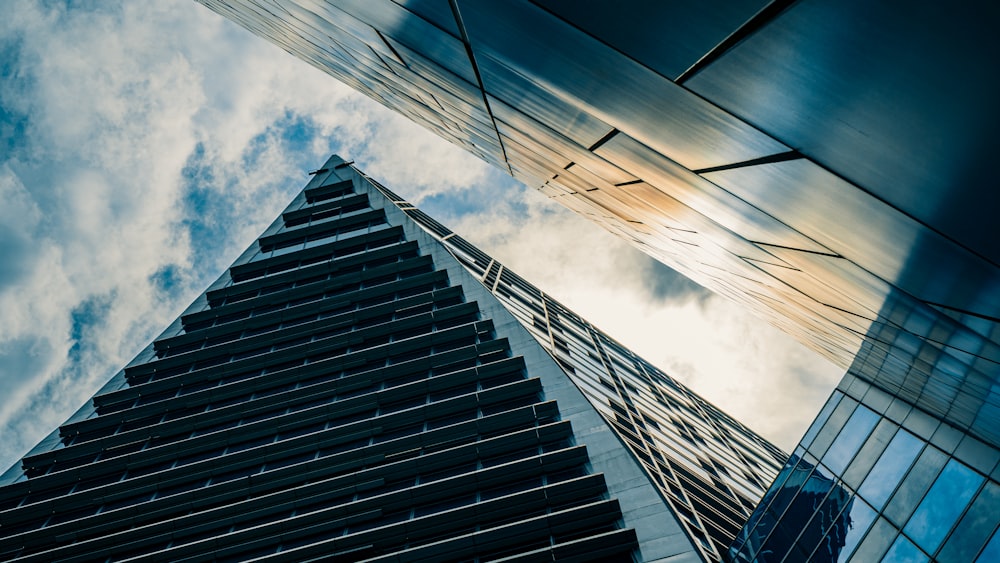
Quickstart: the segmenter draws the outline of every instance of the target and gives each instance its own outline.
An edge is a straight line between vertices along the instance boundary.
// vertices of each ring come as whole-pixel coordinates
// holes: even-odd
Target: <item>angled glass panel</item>
[[[904,476],[923,447],[923,442],[908,432],[900,430],[886,448],[882,455],[871,470],[859,490],[859,494],[878,509],[882,507]]]
[[[393,0],[407,9],[417,14],[457,37],[461,35],[456,22],[455,18],[448,0]]]
[[[392,2],[383,0],[337,0],[339,10],[327,8],[328,2],[309,2],[316,10],[329,10],[326,15],[333,22],[344,18],[340,11],[369,25],[377,30],[384,36],[391,37],[424,55],[434,62],[470,82],[476,81],[465,47],[460,40],[435,25]]]
[[[651,2],[644,0],[607,1],[551,0],[537,0],[540,5],[620,51],[665,76],[675,79],[763,7],[767,2],[756,0],[701,2]]]
[[[826,422],[809,447],[809,452],[817,457],[822,456],[830,445],[837,437],[843,426],[856,409],[858,402],[850,397],[845,396],[839,403],[828,418]]]
[[[935,552],[955,522],[962,513],[984,480],[982,476],[952,458],[947,464],[917,508],[903,531],[907,534],[923,548],[931,553]]]
[[[997,525],[998,514],[997,510],[1000,505],[1000,485],[990,480],[983,488],[942,548],[937,559],[944,561],[972,561]],[[999,553],[996,560],[1000,561]]]
[[[1000,530],[997,530],[989,542],[985,547],[976,560],[976,563],[994,563],[1000,560]]]
[[[1000,191],[980,188],[995,185],[996,173],[994,153],[1000,82],[987,69],[994,69],[1000,48],[996,25],[999,6],[990,2],[972,10],[952,10],[930,3],[918,9],[902,9],[899,5],[853,0],[838,1],[808,0],[797,2],[684,84],[723,108],[769,132],[826,167],[915,218],[997,262],[1000,258],[1000,237],[996,237],[995,218]],[[967,78],[971,87],[956,87],[955,80],[934,80],[935,74]]]
[[[859,497],[855,497],[848,505],[844,512],[828,532],[830,544],[821,544],[817,551],[815,556],[820,557],[824,554],[831,556],[829,560],[838,562],[847,561],[864,536],[875,519],[877,514],[868,504],[862,501]],[[843,545],[837,548],[837,537]]]
[[[822,427],[833,410],[844,395],[840,391],[835,391],[814,420],[812,424],[800,441],[802,447],[809,448],[811,442]]]
[[[851,491],[834,481],[830,481],[829,490],[821,504],[813,504],[811,519],[807,513],[804,518],[786,518],[786,524],[795,527],[801,526],[802,530],[788,558],[797,560],[806,560],[813,551],[818,550],[828,555],[839,552],[844,542],[844,532],[850,528],[850,507],[856,500]],[[813,559],[832,561],[833,557],[814,557]],[[814,475],[813,484],[821,484]],[[800,523],[808,521],[804,526]]]
[[[883,561],[895,563],[923,563],[929,560],[927,556],[904,536],[900,535],[893,544],[885,555]]]
[[[576,106],[553,95],[484,53],[476,58],[480,69],[484,86],[490,95],[572,140],[584,148],[590,146],[612,130],[611,126],[588,114]]]
[[[669,154],[660,153],[641,139],[623,131],[593,151],[600,156],[659,189],[736,233],[751,241],[771,244],[777,246],[830,254],[830,250],[713,183],[690,171]]]
[[[887,419],[882,418],[865,443],[854,457],[853,461],[841,475],[841,480],[851,487],[856,490],[869,470],[879,458],[898,429],[896,425]]]
[[[852,561],[868,563],[869,562],[881,561],[883,555],[899,533],[889,522],[882,518],[878,518],[854,553],[849,560]]]
[[[895,281],[908,263],[915,244],[922,236],[921,227],[917,222],[901,214],[883,202],[808,160],[799,159],[790,161],[756,165],[708,173],[705,177],[829,248],[889,281]],[[849,224],[843,221],[848,217],[852,218]]]
[[[924,495],[933,483],[947,460],[947,456],[935,448],[927,447],[921,454],[888,503],[882,514],[900,528],[906,522],[916,507],[923,499]]]
[[[895,209],[871,198],[872,185],[862,184],[865,190],[858,190],[842,179],[858,171],[856,166],[838,170],[840,177],[805,159],[715,172],[706,176],[748,201],[910,293],[931,303],[944,304],[956,310],[970,311],[981,317],[995,317],[1000,308],[995,260],[991,264],[939,234]],[[929,213],[918,218],[931,225],[945,217],[963,219],[955,224],[962,229],[978,228],[986,222],[968,219],[986,206],[983,194],[969,190],[967,195],[957,196],[954,186],[938,198],[914,187],[914,183],[900,182],[898,173],[889,176],[891,189],[904,191]],[[956,392],[949,373],[947,377],[936,376],[932,396],[920,406],[928,408],[931,403],[955,405],[957,412],[948,415],[966,422],[977,414],[961,408],[978,399],[963,396],[965,388]],[[764,41],[791,30],[777,23],[768,32],[756,35],[750,42]],[[994,237],[979,236],[963,241],[971,248],[995,245]],[[923,143],[935,135],[905,135],[906,142],[881,146],[886,150],[912,142]],[[795,113],[780,103],[773,107],[781,114],[779,120],[792,117],[797,126],[802,125]],[[864,151],[864,166],[877,165],[880,174],[884,172],[881,160]],[[752,90],[736,88],[727,79],[724,87],[732,94],[742,95]],[[836,222],[843,217],[853,217],[856,228],[845,228]],[[847,128],[854,134],[864,130],[865,143],[870,141],[867,125]],[[928,163],[928,159],[920,158],[906,162],[906,174],[917,170],[910,162]],[[781,17],[811,10],[801,3]],[[913,14],[890,15],[893,25],[897,24]],[[849,104],[853,111],[866,106],[851,97]],[[755,80],[770,81],[765,73],[750,72]],[[691,85],[720,68],[714,64],[712,69],[694,79]],[[948,206],[954,199],[963,200],[962,210]],[[987,416],[984,428],[997,427],[996,420]],[[835,150],[854,149],[859,145],[848,143]],[[801,68],[814,72],[816,65],[807,63]],[[755,91],[754,101],[769,100]],[[781,66],[777,59],[771,59],[763,64]],[[758,52],[752,65],[763,61]],[[745,43],[725,57],[747,47]],[[967,345],[959,345],[964,350],[977,350]],[[932,157],[940,157],[941,152],[934,149]],[[965,163],[970,156],[963,154],[960,158]],[[824,129],[823,142],[830,141]],[[828,277],[823,280],[838,280],[838,276]],[[745,72],[747,67],[739,66],[739,72]],[[821,41],[825,50],[830,43]],[[846,8],[849,12],[860,5]]]
[[[893,290],[892,286],[847,259],[838,257],[769,246],[767,250],[779,257],[786,263],[809,274],[815,281],[814,283],[826,288],[821,295],[839,294],[835,301],[826,304],[843,307],[847,305],[847,310],[854,314],[870,318],[873,312],[882,311],[888,297]]]
[[[854,455],[867,438],[879,419],[878,415],[864,406],[859,406],[848,420],[822,459],[825,465],[838,475],[842,473],[852,459]]]

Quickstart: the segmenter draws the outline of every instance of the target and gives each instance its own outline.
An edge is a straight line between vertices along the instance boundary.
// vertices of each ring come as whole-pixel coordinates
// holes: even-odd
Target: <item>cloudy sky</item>
[[[739,308],[712,295],[502,174],[189,0],[67,2],[6,0],[0,31],[0,371],[0,472],[63,421],[188,305],[246,247],[308,179],[306,175],[334,151],[357,161],[359,166],[630,347],[787,450],[793,446],[842,372]]]

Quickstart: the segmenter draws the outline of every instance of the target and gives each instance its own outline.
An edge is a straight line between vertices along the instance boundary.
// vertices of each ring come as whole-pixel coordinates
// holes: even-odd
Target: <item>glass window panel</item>
[[[903,426],[918,436],[922,437],[928,441],[939,425],[941,421],[918,409],[913,409],[904,421]]]
[[[762,543],[767,540],[770,551],[782,553],[776,556],[779,560],[798,533],[799,516],[790,516],[791,512],[798,514],[794,507],[803,484],[807,482],[814,466],[803,459],[798,459],[798,465],[792,466],[796,459],[793,455],[789,463],[761,502],[747,526],[752,528],[752,541],[748,538],[747,543],[750,547],[749,556],[754,558],[763,547]],[[765,511],[760,509],[770,502]],[[789,514],[784,512],[789,508]]]
[[[900,430],[896,435],[877,462],[860,488],[859,493],[877,509],[881,509],[884,504],[910,467],[913,461],[923,446],[923,442],[908,432]]]
[[[824,464],[836,474],[841,474],[870,433],[879,419],[878,415],[864,406],[860,406],[853,413],[836,438],[823,458]]]
[[[826,403],[800,442],[802,446],[808,448],[811,442],[816,435],[840,400],[844,395],[836,390]]]
[[[865,476],[880,456],[899,427],[887,419],[882,418],[868,439],[855,456],[853,460],[841,477],[846,484],[856,490],[863,480]]]
[[[773,504],[765,519],[774,521],[770,534],[757,555],[779,558],[785,557],[789,560],[805,560],[814,549],[824,550],[829,553],[839,553],[850,525],[851,492],[836,481],[822,467],[818,467],[810,474],[804,471],[810,466],[805,458],[798,468],[804,472],[787,481],[792,484],[788,488],[795,496],[784,503],[788,505],[780,517]],[[866,528],[871,521],[875,513],[869,510],[872,515],[860,523]],[[826,534],[831,528],[834,535]],[[847,505],[847,512],[841,510]]]
[[[884,557],[883,561],[895,563],[923,563],[928,561],[928,557],[902,535],[900,535],[896,540]]]
[[[781,511],[794,496],[801,482],[796,477],[785,491],[785,484],[792,475],[797,475],[797,465],[800,461],[801,449],[799,449],[790,458],[748,520],[744,528],[749,534],[741,534],[733,544],[733,548],[748,552],[747,558],[752,556],[757,544],[752,542],[742,550],[742,542],[747,541],[749,537],[758,538],[765,538],[774,522],[772,513],[765,513],[772,501],[781,503]]]
[[[454,36],[459,37],[460,33],[456,23],[454,15],[448,2],[427,0],[397,0],[397,2],[409,10],[430,21],[439,27],[448,31]]]
[[[676,78],[766,4],[758,0],[737,2],[725,1],[709,3],[663,2],[650,2],[643,0],[627,0],[623,2],[597,2],[582,4],[575,0],[541,0],[536,3],[661,74],[672,79]]]
[[[826,548],[832,551],[830,560],[839,562],[847,560],[859,543],[876,517],[876,512],[859,498],[855,497],[848,505],[841,517],[835,523],[828,533],[829,538],[843,537],[843,545],[839,549],[832,545]],[[820,550],[826,547],[821,545]]]
[[[832,560],[831,552],[839,552],[844,540],[844,533],[848,527],[849,510],[843,510],[854,502],[853,493],[835,481],[817,479],[815,473],[807,489],[828,489],[825,498],[818,508],[813,499],[800,518],[791,519],[786,515],[790,525],[803,528],[790,557],[795,560],[805,561],[814,550],[827,555],[819,559]],[[814,499],[823,498],[817,494]],[[800,523],[808,521],[803,527]]]
[[[978,552],[993,530],[997,523],[997,508],[1000,504],[1000,485],[994,482],[989,481],[974,501],[938,555],[938,559],[942,561],[971,561]],[[997,559],[1000,562],[1000,552]]]
[[[994,563],[1000,560],[1000,530],[997,530],[987,545],[976,560],[976,563]]]
[[[990,474],[1000,460],[1000,450],[996,447],[988,445],[974,438],[970,435],[965,435],[955,451],[955,456],[971,467],[985,474]]]
[[[898,531],[886,519],[878,518],[861,544],[857,549],[856,553],[851,557],[851,561],[864,562],[869,562],[880,561],[883,555],[892,541],[897,537]]]
[[[905,533],[930,553],[935,552],[955,522],[962,513],[984,480],[982,476],[952,458],[946,466],[919,505],[904,529]]]
[[[919,457],[892,497],[883,512],[884,516],[901,527],[909,518],[913,511],[920,502],[947,460],[947,456],[935,448],[927,447]]]
[[[839,434],[843,426],[858,405],[857,401],[845,396],[833,411],[808,449],[810,453],[820,458],[832,442]]]
[[[529,2],[472,2],[462,5],[462,18],[470,36],[475,38],[476,57],[490,54],[534,83],[542,85],[553,94],[580,107],[602,108],[599,117],[610,123],[629,123],[628,134],[643,144],[692,170],[751,159],[784,151],[789,149],[745,123],[709,104],[677,85],[555,16]],[[614,76],[616,80],[593,80],[594,75]]]

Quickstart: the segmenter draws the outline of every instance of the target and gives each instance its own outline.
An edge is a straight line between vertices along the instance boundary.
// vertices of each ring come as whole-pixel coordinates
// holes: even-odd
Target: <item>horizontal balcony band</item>
[[[278,351],[264,353],[265,357],[280,352],[293,351],[302,355],[307,350],[313,353],[333,347],[357,345],[368,339],[389,335],[393,332],[419,326],[432,324],[467,315],[478,313],[478,304],[474,302],[465,302],[396,321],[388,322],[294,346]],[[152,360],[146,363],[125,368],[125,375],[131,382],[144,376],[155,376],[156,372],[181,367],[185,364],[194,363],[215,359],[222,350],[200,350],[195,352],[161,359]],[[200,369],[213,369],[226,370],[225,366],[232,366],[261,356],[253,357],[211,365]],[[279,344],[287,339],[275,339],[272,334],[271,342]],[[245,350],[248,346],[240,345],[235,351]],[[223,349],[231,355],[234,348]],[[345,324],[337,326],[349,326],[341,319],[334,319]],[[130,383],[135,386],[143,383]]]
[[[180,374],[172,377],[155,380],[140,386],[127,387],[95,397],[94,402],[98,409],[113,404],[162,393],[167,391],[200,384],[211,381],[246,380],[245,373],[257,372],[251,379],[261,377],[274,378],[278,373],[303,377],[316,375],[323,371],[345,371],[362,367],[371,359],[386,359],[399,352],[395,349],[383,345],[349,353],[343,356],[337,356],[286,367],[270,366],[266,372],[258,369],[239,370],[223,369],[221,374],[215,372],[219,366],[209,367]],[[479,334],[493,330],[491,321],[485,320],[449,328],[442,331],[428,332],[414,337],[393,343],[403,347],[397,349],[404,352],[440,342],[445,342],[475,333]],[[84,427],[88,421],[80,421],[62,426],[67,429]],[[506,342],[506,339],[497,339],[498,342]],[[446,356],[441,356],[437,359],[444,360]],[[440,332],[443,336],[435,336]]]
[[[471,525],[489,526],[493,522],[508,520],[527,511],[542,509],[549,504],[549,499],[570,495],[582,497],[579,505],[496,527],[505,528],[507,544],[513,536],[520,540],[544,534],[547,538],[550,529],[592,525],[594,521],[613,523],[622,516],[616,499],[594,502],[579,493],[603,488],[603,474],[596,474],[575,480],[559,483],[386,525],[373,527],[333,539],[332,544],[338,550],[369,544],[411,543],[425,537],[434,537],[449,529],[464,529]],[[221,557],[235,555],[264,543],[277,543],[303,538],[354,522],[376,521],[387,511],[379,506],[376,497],[358,506],[336,506],[258,526],[151,553],[155,560],[182,561],[190,557],[203,557],[208,553]],[[169,531],[130,542],[116,534],[25,557],[24,561],[41,561],[43,556],[68,561],[82,561],[105,549],[110,556],[181,538]],[[580,481],[589,482],[600,481],[600,488],[588,484],[581,486]],[[511,528],[521,532],[511,536]],[[366,512],[362,506],[370,507]]]
[[[348,195],[336,200],[332,200],[307,206],[302,208],[291,211],[287,211],[282,214],[282,219],[287,225],[308,221],[315,215],[332,213],[344,209],[352,209],[356,206],[361,205],[365,207],[370,206],[367,194],[360,194]]]
[[[273,234],[260,237],[257,242],[261,252],[268,252],[296,244],[300,244],[310,240],[317,240],[327,237],[355,231],[360,228],[386,223],[385,213],[383,209],[367,209],[363,211],[359,209],[339,218],[315,223],[305,226],[283,230]]]
[[[84,498],[105,497],[117,494],[133,494],[144,486],[153,486],[157,483],[171,483],[176,478],[187,480],[197,477],[208,478],[220,471],[229,471],[263,459],[273,459],[303,446],[336,443],[339,436],[376,436],[389,429],[406,425],[422,415],[424,406],[409,409],[305,434],[247,449],[185,464],[183,472],[171,472],[179,467],[172,466],[134,477],[124,476],[113,482],[79,493],[89,493]],[[22,496],[73,485],[79,481],[105,475],[145,472],[164,464],[169,464],[185,455],[203,451],[187,445],[169,445],[158,453],[116,458],[94,462],[83,467],[52,473],[5,487],[0,502]],[[502,431],[506,424],[536,420],[536,409],[517,407],[511,410],[489,415],[446,428],[458,433],[452,439],[460,440],[464,437]],[[508,390],[501,388],[521,384],[522,397],[539,392],[537,379],[527,379],[517,383],[477,393],[476,398],[481,407],[506,400]],[[544,416],[557,417],[556,404],[538,403],[538,412],[546,412]],[[35,503],[53,511],[57,502],[63,502],[66,498]],[[356,402],[355,407],[359,409],[378,407],[377,403],[369,397],[369,403]],[[429,437],[445,435],[439,428],[422,432]],[[435,407],[452,400],[456,402],[464,399],[460,396],[441,401]],[[520,412],[520,418],[514,415],[498,418],[503,413]],[[279,427],[271,430],[279,434],[290,429]],[[0,524],[9,513],[0,513]]]
[[[322,201],[336,197],[341,197],[354,193],[353,181],[349,180],[344,180],[338,182],[304,190],[307,203],[312,204],[317,201]]]
[[[367,492],[366,498],[352,501],[344,512],[365,513],[376,508],[392,512],[412,506],[435,502],[441,498],[485,490],[533,477],[583,466],[588,460],[585,446],[574,446],[549,452],[532,454],[507,462],[404,488],[391,487],[385,492],[379,492],[387,483],[419,477],[476,461],[479,457],[474,443],[418,458],[383,464],[351,473],[341,474],[271,493],[246,498],[245,491],[231,489],[224,495],[213,492],[201,511],[187,503],[175,503],[170,507],[162,507],[167,499],[146,503],[145,509],[126,518],[120,513],[112,520],[101,514],[77,521],[75,526],[65,523],[22,535],[19,539],[25,547],[51,546],[53,538],[78,540],[88,536],[96,540],[114,533],[112,544],[128,542],[132,536],[148,537],[167,532],[175,538],[200,531],[199,527],[229,521],[236,524],[342,497],[344,493]],[[578,498],[589,498],[604,491],[603,480],[597,479],[585,490],[586,483],[579,483]],[[8,548],[6,540],[0,540],[0,549]],[[245,489],[250,477],[243,479]]]
[[[429,449],[418,445],[415,456],[382,455],[378,452],[380,444],[348,452],[340,456],[322,457],[252,475],[237,481],[229,481],[158,499],[155,506],[150,503],[120,508],[88,518],[86,527],[79,520],[75,526],[63,524],[34,532],[40,534],[47,529],[50,538],[61,529],[73,530],[75,539],[84,539],[110,532],[115,526],[136,525],[168,517],[181,511],[209,509],[223,499],[231,498],[238,493],[245,493],[249,499],[268,497],[274,502],[282,495],[300,496],[305,488],[317,491],[323,491],[335,486],[343,486],[343,482],[364,464],[372,466],[365,470],[369,480],[396,475],[400,460],[419,464],[424,470],[435,471],[457,460],[486,459],[524,450],[528,446],[540,447],[566,440],[573,434],[568,421],[558,421],[448,448]]]
[[[404,241],[402,227],[392,227],[372,233],[360,234],[345,240],[332,242],[289,254],[233,266],[229,270],[235,285],[258,278],[298,268],[306,267],[328,260],[332,261],[352,255],[364,253],[375,248],[383,247]],[[211,290],[206,295],[211,301],[215,298]]]
[[[211,304],[210,308],[185,315],[180,318],[185,326],[200,323],[206,320],[240,311],[250,306],[245,301],[253,299],[293,299],[300,296],[299,292],[313,292],[307,286],[317,283],[328,284],[327,290],[351,283],[363,282],[367,277],[365,270],[384,267],[382,265],[369,268],[369,264],[382,262],[395,258],[392,263],[423,258],[418,254],[419,246],[414,242],[405,242],[376,249],[369,252],[311,266],[309,276],[304,276],[296,270],[246,282],[238,286],[231,285],[206,292],[206,300]],[[293,287],[265,295],[257,295],[264,289],[283,284],[293,284]],[[224,301],[228,301],[221,305],[216,304]]]
[[[344,381],[341,385],[349,387],[354,386],[353,379],[359,376],[374,377],[383,380],[399,376],[414,370],[423,371],[465,360],[492,355],[508,348],[505,339],[483,341],[477,344],[446,351],[434,352],[427,356],[370,369],[362,369],[367,363],[380,358],[372,354],[366,354],[344,361],[337,357],[272,371],[252,371],[234,378],[184,382],[179,386],[170,386],[157,393],[129,393],[107,398],[97,405],[99,411],[109,405],[119,406],[126,402],[130,405],[93,418],[64,425],[61,429],[66,436],[95,431],[134,421],[157,413],[166,414],[181,404],[207,404],[213,401],[223,401],[245,393],[249,389],[256,392],[303,381],[312,381],[325,376]],[[426,348],[433,342],[433,332],[403,341],[406,347],[399,350],[383,349],[378,351],[398,355]],[[134,404],[137,398],[150,399],[148,403]],[[462,332],[455,339],[466,338],[468,333]],[[247,387],[233,384],[248,381]],[[184,393],[185,389],[196,389],[190,393]],[[394,356],[382,356],[386,361]]]
[[[388,293],[407,291],[423,286],[433,286],[438,290],[446,288],[448,284],[447,273],[443,271],[433,271],[428,260],[416,257],[364,271],[345,275],[345,280],[330,278],[227,304],[190,315],[191,319],[184,326],[185,332],[169,338],[183,342],[196,340],[218,331],[231,330],[236,327],[249,328],[306,310],[320,308],[324,310],[383,296]],[[393,280],[391,289],[384,283],[372,285],[374,281],[394,274],[402,279]],[[462,287],[454,286],[460,294]]]
[[[156,441],[182,434],[189,434],[232,421],[260,416],[280,405],[289,409],[340,393],[354,394],[385,381],[384,374],[367,372],[311,386],[303,387],[247,401],[169,421],[152,420],[148,425],[115,434],[104,438],[72,445],[61,449],[32,456],[24,460],[25,466],[38,467],[57,462],[64,463],[68,460],[93,457],[114,447],[152,440]],[[420,380],[382,390],[376,392],[381,403],[402,400],[417,392],[422,382],[426,387],[426,393],[438,392],[476,382],[483,379],[488,370],[480,370],[481,365],[473,368]],[[510,374],[523,373],[523,361],[508,357],[503,363]],[[371,392],[335,401],[328,407],[333,413],[337,404],[349,409],[351,402],[368,397]],[[240,391],[245,393],[247,386],[241,385]]]
[[[347,456],[343,455],[333,456],[338,463],[334,467],[337,471],[348,474],[333,478],[337,483],[359,480],[366,481],[378,475],[396,475],[400,468],[408,465],[413,469],[435,469],[453,464],[454,460],[462,458],[461,449],[465,449],[467,457],[471,452],[477,455],[479,450],[484,450],[493,455],[504,450],[504,440],[514,440],[520,445],[524,440],[517,440],[518,436],[534,436],[534,440],[550,439],[567,437],[569,430],[567,423],[553,423],[544,427],[523,429],[519,432],[494,437],[483,441],[466,444],[458,448],[444,449],[440,451],[441,455],[431,459],[429,455],[389,463],[393,466],[386,469],[371,468],[361,472],[356,471],[361,468],[355,465],[342,463]],[[303,471],[302,466],[297,466],[298,471],[292,472],[296,467],[285,468],[281,469],[290,475],[287,479],[278,479],[272,474],[267,477],[259,476],[250,476],[244,479],[244,488],[248,482],[256,497],[263,492],[261,488],[293,478],[305,476],[309,481],[319,479],[319,475],[314,471]],[[373,445],[355,450],[351,452],[356,461],[370,466],[377,459],[387,459],[381,444]],[[530,421],[537,420],[541,412],[533,407],[524,407],[516,411],[529,415],[526,419],[522,416],[515,417],[515,410],[490,416],[499,424],[510,426],[514,418]],[[573,459],[575,463],[582,463],[587,459],[583,447],[577,447],[570,450],[558,450],[548,459],[561,460],[564,465],[567,459]],[[440,437],[432,436],[444,434],[441,430],[447,430],[448,427],[409,437],[406,444],[395,444],[399,446],[408,446],[415,443],[432,443],[436,441],[442,443]],[[504,481],[510,475],[517,474],[509,470],[515,465],[507,464],[505,471],[497,471],[489,473],[489,480],[486,473],[479,474],[478,482],[485,484],[493,484],[495,480]],[[220,495],[192,494],[189,499],[193,501],[204,497],[208,505],[216,502]],[[306,485],[313,489],[320,490],[334,486],[334,482],[324,481],[323,486]],[[513,464],[519,463],[527,469],[537,466],[533,461],[526,465],[522,462],[513,462]],[[146,511],[156,510],[156,501],[146,505]],[[231,485],[225,495],[232,496],[234,492]],[[48,533],[57,533],[57,527],[53,527]],[[183,508],[188,508],[188,503],[181,503]],[[472,433],[469,437],[474,438],[478,433]],[[532,417],[532,412],[538,412]],[[129,489],[126,493],[133,493]],[[391,444],[390,441],[382,444]],[[315,461],[309,464],[316,465]],[[256,482],[260,485],[251,485]],[[162,500],[167,501],[170,497]],[[382,453],[377,452],[381,449]]]
[[[197,361],[218,351],[235,353],[256,348],[267,342],[279,343],[289,340],[342,327],[350,327],[374,319],[397,313],[425,304],[432,304],[443,310],[447,302],[454,301],[456,296],[431,292],[425,292],[416,295],[352,309],[324,317],[323,312],[334,312],[345,307],[322,303],[319,308],[313,303],[310,317],[295,316],[292,312],[287,313],[289,326],[282,326],[266,332],[240,337],[244,329],[238,326],[232,328],[243,329],[235,331],[229,330],[228,335],[219,331],[203,335],[192,342],[185,342],[181,345],[172,345],[172,338],[161,341],[160,352],[167,352],[174,349],[183,351],[152,360],[146,364],[170,358],[187,358],[191,361]],[[383,295],[392,298],[396,288],[387,287]],[[200,342],[204,347],[185,350],[184,346]],[[271,326],[282,319],[278,317],[270,319]],[[136,365],[127,369],[127,374],[135,371]],[[308,311],[309,307],[303,307],[302,313]],[[269,325],[261,323],[258,329]],[[391,287],[397,282],[384,284]],[[403,316],[395,320],[402,320],[409,317]]]

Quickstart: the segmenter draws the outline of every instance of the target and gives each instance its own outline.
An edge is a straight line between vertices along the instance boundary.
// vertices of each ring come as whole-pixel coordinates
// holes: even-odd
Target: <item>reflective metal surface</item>
[[[959,10],[934,2],[804,0],[795,3],[758,32],[754,33],[686,83],[689,88],[746,120],[906,214],[976,250],[995,264],[1000,260],[1000,243],[993,218],[1000,202],[991,155],[1000,115],[1000,78],[995,70],[1000,41],[996,29],[1000,8],[992,3],[978,3]]]

